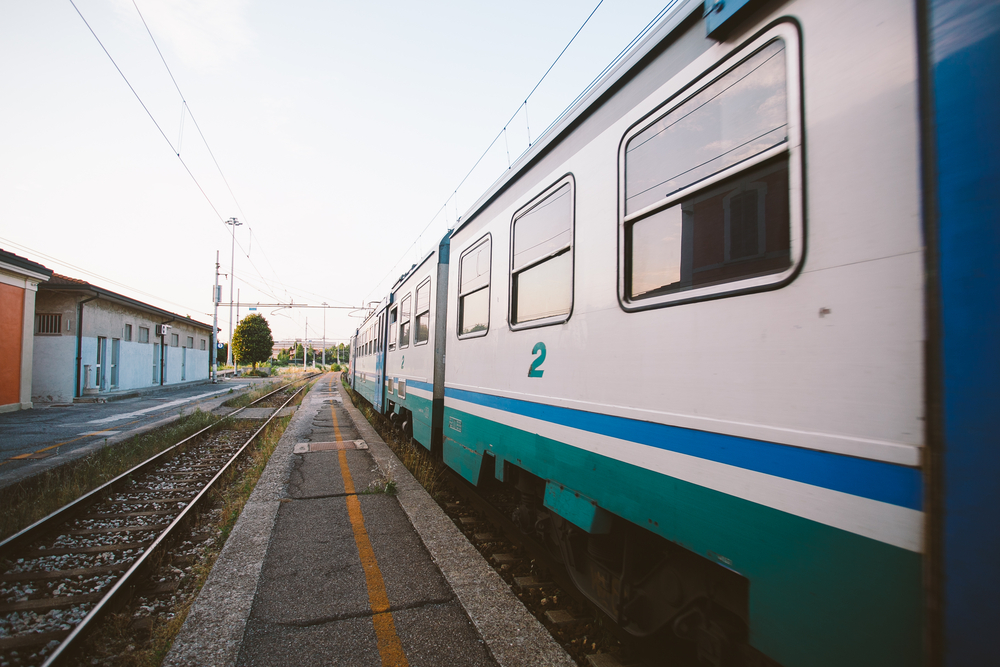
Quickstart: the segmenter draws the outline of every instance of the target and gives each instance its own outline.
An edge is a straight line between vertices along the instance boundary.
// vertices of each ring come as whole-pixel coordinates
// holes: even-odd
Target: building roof
[[[196,327],[205,329],[211,333],[212,326],[172,312],[120,294],[80,279],[75,278],[51,272],[51,280],[38,286],[40,291],[78,292],[123,305],[167,319],[166,324],[172,321],[182,321]]]
[[[42,265],[7,251],[0,249],[0,265],[7,265],[13,268],[23,270],[37,275],[44,276],[41,280],[47,280],[53,275],[53,271]]]

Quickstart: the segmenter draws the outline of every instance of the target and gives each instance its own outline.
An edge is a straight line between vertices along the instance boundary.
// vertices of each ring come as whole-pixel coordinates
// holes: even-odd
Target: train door
[[[376,325],[373,330],[375,337],[374,343],[375,351],[375,383],[376,385],[374,389],[375,399],[372,404],[380,413],[384,413],[385,401],[385,352],[384,348],[385,334],[384,327],[385,311],[383,310],[377,317]]]
[[[1000,159],[1000,85],[994,73],[1000,63],[1000,7],[994,3],[964,4],[956,0],[930,0],[927,4],[925,140],[926,227],[931,254],[926,276],[933,277],[929,339],[932,357],[929,388],[930,478],[930,547],[932,586],[928,603],[932,666],[986,665],[996,659],[993,633],[1000,622],[1000,606],[996,603],[1000,580],[995,558],[1000,546],[1000,486],[996,485],[1000,461],[997,433],[1000,428],[1000,345],[1000,261]]]

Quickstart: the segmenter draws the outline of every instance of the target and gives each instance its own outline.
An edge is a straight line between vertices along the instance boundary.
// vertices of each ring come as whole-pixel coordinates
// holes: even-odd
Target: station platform
[[[572,667],[575,663],[521,603],[379,437],[341,389],[338,373],[322,376],[295,413],[163,664],[169,667],[315,665],[375,666],[495,666],[546,665]],[[384,494],[386,479],[396,483],[396,495]]]

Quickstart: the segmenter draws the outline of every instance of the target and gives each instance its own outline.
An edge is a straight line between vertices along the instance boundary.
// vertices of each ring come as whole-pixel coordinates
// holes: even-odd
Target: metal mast
[[[218,345],[217,327],[218,305],[221,300],[221,290],[219,284],[219,270],[220,266],[219,259],[219,252],[217,249],[217,258],[215,268],[215,281],[212,298],[213,302],[213,322],[211,338],[211,380],[213,384],[217,382],[217,359],[218,355],[217,351]]]
[[[229,324],[229,341],[227,357],[227,365],[232,365],[233,356],[232,347],[233,321],[233,288],[234,278],[233,274],[234,264],[235,234],[235,227],[243,225],[234,217],[224,223],[232,226],[231,264],[230,283],[230,301]]]

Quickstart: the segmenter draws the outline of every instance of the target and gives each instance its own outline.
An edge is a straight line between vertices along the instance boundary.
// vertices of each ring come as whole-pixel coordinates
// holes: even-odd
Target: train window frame
[[[461,253],[458,264],[458,279],[456,317],[456,330],[458,339],[462,340],[486,336],[489,332],[491,321],[490,303],[492,298],[492,234],[488,233],[480,237]],[[477,285],[472,289],[462,290],[462,281],[463,265],[465,258],[475,252],[479,251],[481,247],[488,244],[489,248],[488,253],[488,268],[486,272],[486,285]],[[485,329],[462,333],[464,299],[482,290],[486,290],[486,325]]]
[[[398,329],[398,305],[389,310],[388,325],[388,351],[394,351],[396,348]]]
[[[409,347],[412,336],[411,335],[411,298],[412,294],[408,293],[400,301],[399,336],[399,349],[405,349]]]
[[[572,317],[575,301],[575,201],[576,191],[575,176],[570,172],[559,178],[512,215],[510,227],[508,291],[508,326],[513,332],[564,323]],[[569,191],[570,212],[569,221],[569,240],[567,244],[559,246],[555,251],[528,260],[518,267],[515,256],[517,223],[536,210],[548,199],[568,185]],[[569,258],[569,306],[567,312],[518,322],[515,318],[517,309],[518,287],[517,276],[568,254]]]
[[[621,308],[628,312],[640,311],[782,288],[793,281],[801,271],[806,249],[806,226],[804,200],[804,133],[802,89],[801,38],[797,24],[790,20],[783,20],[720,56],[716,56],[696,74],[677,86],[665,101],[630,125],[621,138],[618,155],[618,299]],[[647,291],[648,296],[632,296],[632,261],[630,232],[637,223],[679,207],[686,201],[780,161],[787,161],[788,181],[788,203],[789,265],[782,270],[765,274],[719,281],[702,286],[683,287],[663,292],[668,286]],[[787,139],[760,152],[686,185],[662,198],[635,211],[626,212],[626,154],[631,140],[654,125],[777,40],[782,41],[785,54],[785,94]],[[727,239],[725,253],[730,253]]]
[[[431,279],[428,275],[416,288],[414,292],[413,337],[413,345],[416,346],[428,344],[430,336],[430,327]],[[420,340],[420,321],[423,316],[427,316],[427,337]],[[427,289],[427,301],[426,306],[422,311],[420,308],[420,291],[425,288]]]

